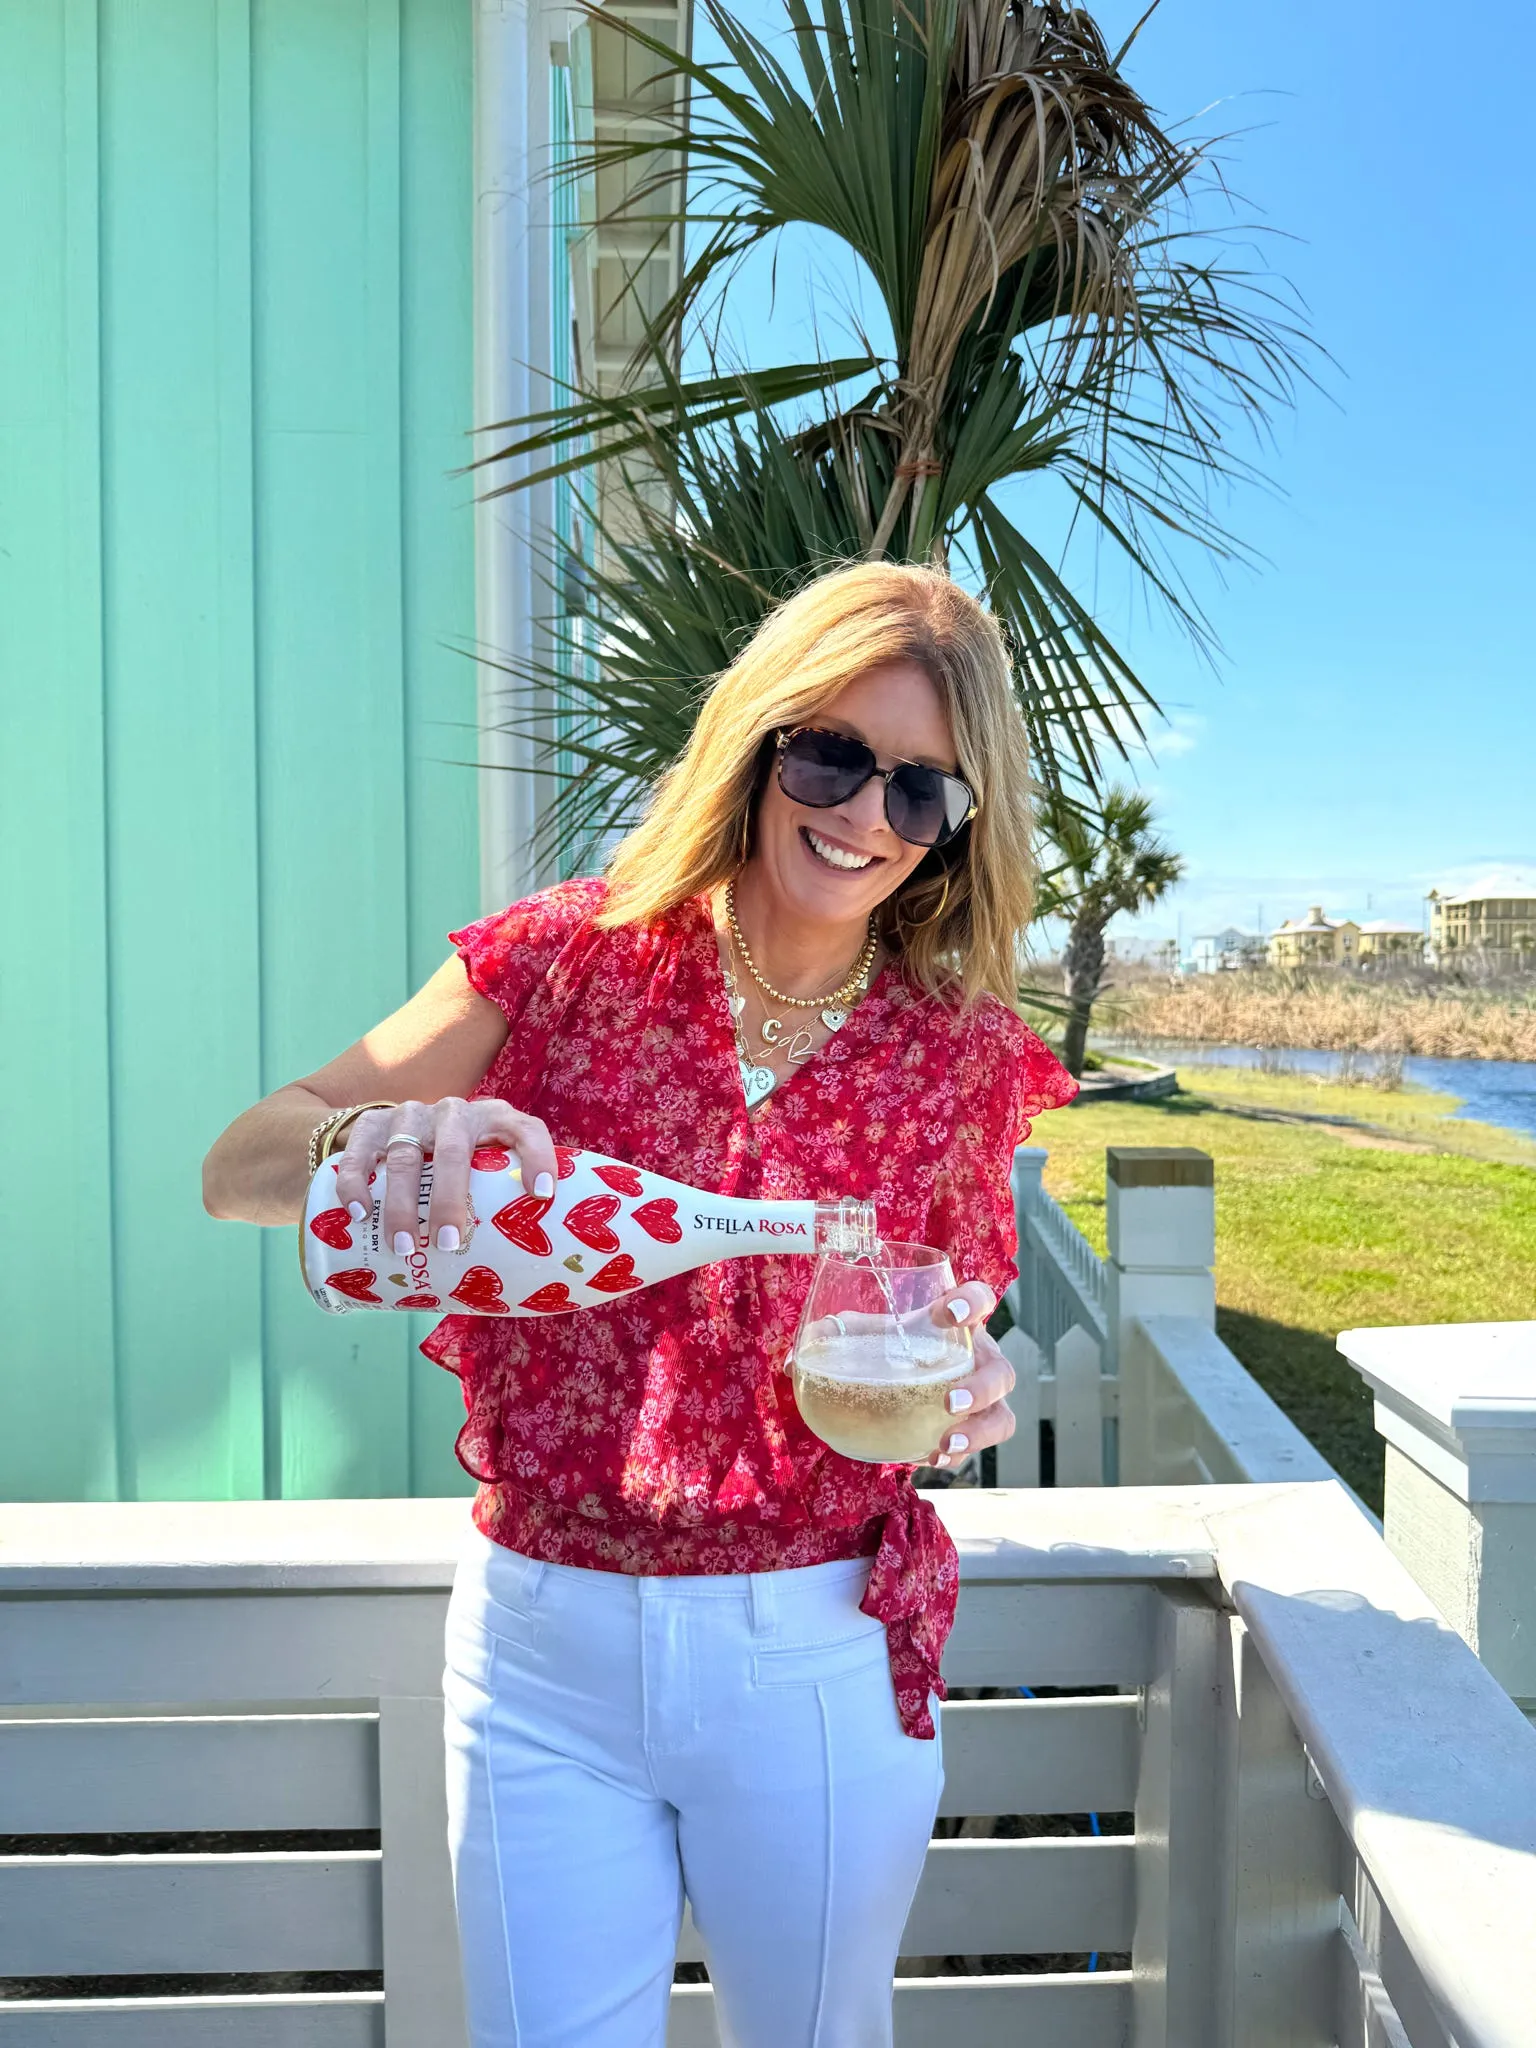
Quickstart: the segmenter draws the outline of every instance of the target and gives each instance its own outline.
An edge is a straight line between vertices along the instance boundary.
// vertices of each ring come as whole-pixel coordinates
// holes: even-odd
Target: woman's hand
[[[525,1190],[545,1201],[553,1197],[558,1169],[554,1143],[544,1123],[495,1098],[472,1100],[449,1096],[432,1103],[406,1101],[390,1109],[364,1111],[351,1125],[344,1150],[336,1156],[338,1200],[360,1221],[366,1212],[369,1179],[382,1157],[389,1172],[381,1225],[381,1239],[402,1256],[430,1244],[448,1252],[459,1249],[468,1226],[470,1160],[477,1147],[495,1143],[516,1156]],[[424,1227],[419,1219],[420,1163],[428,1155],[434,1170],[429,1213]],[[407,1142],[387,1143],[406,1134],[419,1140],[421,1148]]]
[[[927,1462],[942,1468],[972,1453],[1009,1440],[1017,1422],[1005,1399],[1015,1384],[1016,1373],[994,1340],[986,1332],[985,1325],[996,1306],[996,1297],[979,1281],[962,1285],[931,1311],[934,1320],[947,1328],[966,1327],[972,1332],[974,1371],[949,1389],[945,1404],[956,1421]]]

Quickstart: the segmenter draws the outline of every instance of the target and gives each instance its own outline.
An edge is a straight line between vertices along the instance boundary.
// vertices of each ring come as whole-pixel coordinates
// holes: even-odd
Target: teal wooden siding
[[[0,667],[0,1114],[11,1192],[0,1293],[0,1498],[205,1498],[457,1491],[458,1384],[415,1352],[426,1318],[320,1317],[299,1285],[293,1234],[212,1222],[200,1208],[199,1161],[223,1123],[263,1092],[323,1061],[405,998],[444,957],[444,931],[478,907],[474,748],[472,486],[454,476],[471,422],[471,11],[464,0],[28,0],[0,10]]]

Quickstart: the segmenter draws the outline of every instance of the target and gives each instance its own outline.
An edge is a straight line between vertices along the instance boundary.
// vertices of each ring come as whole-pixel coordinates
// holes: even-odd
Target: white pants
[[[684,1893],[703,1943],[725,2048],[891,2048],[892,1971],[943,1782],[938,1743],[908,1738],[899,1725],[882,1626],[859,1612],[869,1560],[741,1576],[638,1577],[534,1561],[474,1533],[456,1574],[447,1627],[446,1720],[450,1840],[472,2048],[662,2048]]]

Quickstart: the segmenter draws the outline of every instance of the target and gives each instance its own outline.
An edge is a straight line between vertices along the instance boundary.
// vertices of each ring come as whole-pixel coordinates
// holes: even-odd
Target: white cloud
[[[1158,763],[1188,755],[1198,746],[1203,735],[1206,721],[1202,715],[1178,709],[1159,722],[1150,723],[1144,737],[1139,735],[1131,716],[1119,707],[1110,707],[1109,722],[1111,729],[1126,749],[1134,772],[1138,762]]]
[[[1167,730],[1153,734],[1150,749],[1154,758],[1168,759],[1180,757],[1193,751],[1199,743],[1205,721],[1194,714],[1175,714]]]

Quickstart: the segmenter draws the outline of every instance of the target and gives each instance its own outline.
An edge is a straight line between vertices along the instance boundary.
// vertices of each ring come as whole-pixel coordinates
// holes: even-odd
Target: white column
[[[1209,1155],[1192,1147],[1107,1147],[1106,1184],[1109,1322],[1115,1339],[1123,1321],[1155,1315],[1187,1316],[1214,1327],[1214,1166]]]
[[[538,0],[477,0],[475,19],[474,152],[474,427],[479,430],[547,405],[549,348],[549,200],[537,183],[548,141],[549,24]],[[475,493],[477,698],[482,911],[493,911],[538,885],[531,847],[543,782],[533,772],[533,743],[497,730],[526,699],[513,694],[509,677],[489,663],[524,663],[537,651],[536,618],[549,609],[535,537],[548,529],[547,488],[480,501],[481,494],[512,478],[512,464],[474,473],[466,482]],[[500,444],[497,437],[477,430],[473,452],[482,457]]]
[[[1119,1473],[1122,1484],[1148,1483],[1158,1475],[1155,1394],[1151,1347],[1126,1342],[1127,1325],[1154,1316],[1186,1317],[1214,1329],[1214,1163],[1208,1154],[1190,1147],[1106,1147],[1106,1216],[1108,1249],[1106,1302],[1108,1338],[1119,1383]]]
[[[1386,1543],[1493,1675],[1528,1713],[1536,1713],[1536,1321],[1367,1329],[1342,1332],[1337,1345],[1374,1391],[1376,1428],[1386,1441],[1385,1533]]]

